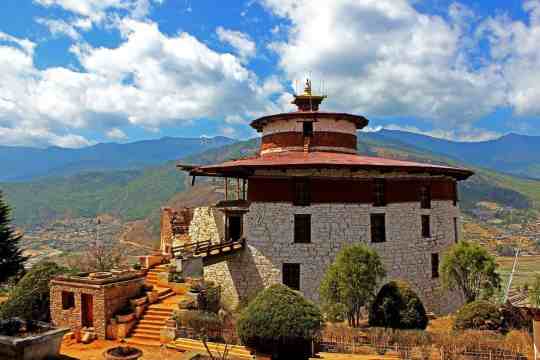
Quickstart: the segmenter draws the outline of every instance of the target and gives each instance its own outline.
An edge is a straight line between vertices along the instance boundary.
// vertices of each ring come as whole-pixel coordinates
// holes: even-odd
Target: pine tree
[[[28,259],[22,255],[22,251],[19,247],[19,243],[22,237],[21,235],[16,234],[10,223],[11,222],[9,206],[4,202],[2,193],[0,190],[0,284],[5,282],[9,278],[20,273],[20,272],[24,270],[23,264]]]

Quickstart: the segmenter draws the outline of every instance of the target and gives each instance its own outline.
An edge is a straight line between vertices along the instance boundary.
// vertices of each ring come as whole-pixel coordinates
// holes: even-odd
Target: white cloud
[[[249,35],[241,32],[223,28],[224,27],[217,27],[216,32],[220,41],[227,43],[234,48],[238,55],[244,60],[246,60],[256,55],[256,46],[249,36]]]
[[[130,124],[154,131],[165,125],[188,124],[200,118],[223,119],[227,116],[249,118],[253,114],[273,112],[277,108],[269,99],[270,95],[263,89],[265,85],[233,55],[214,51],[192,36],[186,33],[168,36],[160,32],[156,24],[124,18],[119,25],[124,38],[119,46],[114,48],[94,48],[88,45],[77,45],[71,49],[78,58],[83,70],[77,71],[62,67],[38,69],[33,64],[33,43],[0,33],[0,127],[11,136],[0,136],[0,144],[18,144],[16,137],[24,137],[24,143],[29,143],[33,138],[40,147],[45,142],[69,146],[79,146],[86,142],[82,137],[76,138],[76,133],[91,128],[117,128]],[[40,133],[34,136],[26,137],[22,134],[29,129],[39,129]]]
[[[63,20],[42,18],[37,18],[36,22],[47,27],[52,35],[57,37],[61,35],[67,36],[75,40],[80,40],[81,36],[75,25],[69,23]]]
[[[285,72],[290,80],[302,78],[308,70],[325,81],[329,96],[327,108],[351,111],[373,116],[410,116],[428,119],[440,125],[450,126],[454,123],[471,122],[492,112],[505,101],[505,84],[496,63],[472,67],[469,49],[471,39],[467,35],[466,20],[472,16],[470,10],[462,6],[452,6],[450,19],[419,13],[407,0],[343,0],[339,1],[279,0],[262,0],[266,7],[275,14],[290,20],[287,41],[270,44],[279,56],[279,65]]]
[[[236,134],[236,130],[232,127],[228,126],[224,127],[223,126],[220,130],[221,134],[225,136],[230,137],[234,136]]]
[[[492,58],[500,64],[505,79],[508,84],[508,102],[518,115],[535,116],[540,115],[540,66],[540,19],[540,0],[524,1],[524,9],[529,15],[528,23],[521,21],[512,21],[507,15],[501,15],[495,18],[491,18],[485,21],[480,32],[490,40]]]
[[[468,128],[459,130],[443,130],[439,129],[427,130],[422,130],[413,126],[391,124],[383,127],[381,126],[374,128],[369,128],[364,131],[369,132],[376,132],[383,129],[404,131],[429,136],[436,138],[464,142],[475,142],[491,140],[499,138],[503,135],[502,134],[488,130]]]
[[[42,147],[55,146],[71,148],[78,148],[94,144],[96,142],[90,141],[79,135],[73,134],[68,134],[60,135],[52,132],[44,128],[8,128],[0,126],[0,134],[1,144],[15,146],[29,146]]]
[[[117,128],[113,128],[106,132],[107,139],[108,138],[112,140],[124,140],[128,139],[128,137],[121,129]]]

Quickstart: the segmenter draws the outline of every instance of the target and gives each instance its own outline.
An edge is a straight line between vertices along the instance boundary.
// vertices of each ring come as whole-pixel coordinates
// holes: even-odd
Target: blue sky
[[[381,128],[401,129],[464,141],[486,140],[512,132],[540,136],[540,0],[494,0],[470,1],[426,0],[340,0],[336,1],[280,0],[229,0],[225,2],[198,0],[3,0],[0,6],[0,145],[54,146],[77,147],[105,141],[123,142],[166,136],[224,135],[239,138],[256,136],[248,125],[250,120],[266,114],[292,110],[290,103],[295,83],[311,73],[316,89],[322,78],[329,98],[323,109],[363,114],[370,119],[369,131]]]

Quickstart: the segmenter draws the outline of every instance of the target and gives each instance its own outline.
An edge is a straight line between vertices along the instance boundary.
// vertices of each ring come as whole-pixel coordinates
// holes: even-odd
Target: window
[[[309,121],[305,122],[303,122],[303,136],[306,137],[312,137],[313,135],[313,122]]]
[[[422,215],[421,218],[422,238],[429,238],[431,237],[430,224],[430,216],[428,215]]]
[[[75,302],[74,293],[72,292],[62,291],[62,308],[63,310],[67,310],[75,307]]]
[[[439,254],[437,253],[433,253],[432,255],[431,253],[431,258],[432,274],[432,278],[434,279],[439,278]]]
[[[429,186],[425,185],[420,187],[420,198],[421,208],[424,209],[430,209],[431,207],[431,189]]]
[[[307,214],[296,214],[294,217],[294,243],[311,243],[311,215]]]
[[[282,271],[283,278],[283,284],[294,290],[300,290],[300,264],[296,263],[283,263],[283,273]]]
[[[371,239],[372,243],[378,243],[385,242],[386,240],[385,218],[385,214],[371,214]]]
[[[380,207],[386,205],[385,183],[383,179],[379,179],[375,181],[374,198],[374,206]]]
[[[458,206],[457,205],[459,198],[457,182],[454,181],[452,184],[453,184],[453,205],[456,206]]]
[[[459,235],[458,222],[458,218],[456,217],[453,218],[454,226],[454,242],[457,244],[459,241]]]
[[[296,179],[294,182],[294,201],[293,205],[298,206],[309,206],[311,202],[311,191],[310,184],[308,179]]]

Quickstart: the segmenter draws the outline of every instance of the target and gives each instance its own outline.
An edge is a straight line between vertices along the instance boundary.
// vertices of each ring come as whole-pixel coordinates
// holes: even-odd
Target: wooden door
[[[81,294],[81,304],[82,322],[82,326],[85,327],[93,327],[93,296],[90,294]]]

